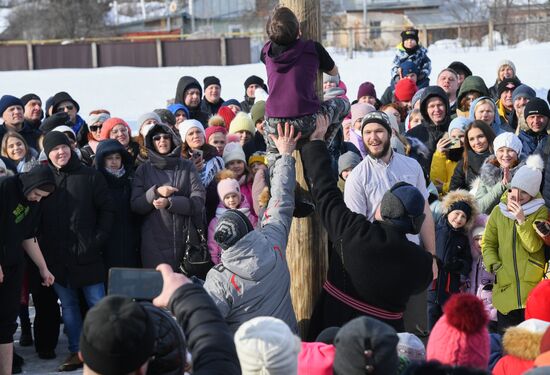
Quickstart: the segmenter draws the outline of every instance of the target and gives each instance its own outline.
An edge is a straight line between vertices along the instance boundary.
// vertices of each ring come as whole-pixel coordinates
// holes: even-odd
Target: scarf
[[[111,175],[117,178],[123,177],[126,171],[123,165],[120,169],[113,169],[106,167],[105,168],[106,171]]]
[[[545,204],[545,201],[541,198],[536,198],[522,205],[522,208],[526,217],[536,212],[539,208]],[[507,205],[500,201],[499,207],[503,215],[508,218],[515,221],[516,217],[509,211]]]

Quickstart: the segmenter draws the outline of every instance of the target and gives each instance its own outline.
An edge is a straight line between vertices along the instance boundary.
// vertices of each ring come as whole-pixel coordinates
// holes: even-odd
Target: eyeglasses
[[[171,140],[171,139],[170,135],[166,134],[158,134],[156,135],[155,135],[151,138],[155,141],[160,141],[161,139],[166,140]]]
[[[57,113],[62,112],[66,110],[70,111],[74,109],[75,107],[72,105],[68,105],[63,107],[58,107],[56,111]]]
[[[92,132],[96,132],[101,130],[102,129],[102,125],[93,125],[89,127]]]

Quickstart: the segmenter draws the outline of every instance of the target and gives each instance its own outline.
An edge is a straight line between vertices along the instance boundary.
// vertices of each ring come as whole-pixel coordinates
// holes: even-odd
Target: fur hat
[[[205,135],[205,131],[203,126],[198,120],[192,119],[188,119],[179,124],[179,128],[178,126],[180,137],[182,141],[182,142],[186,142],[186,137],[189,131],[193,128],[197,128],[201,131],[203,135]]]
[[[229,134],[235,134],[241,131],[247,131],[252,134],[256,133],[255,132],[255,128],[254,124],[248,113],[243,112],[238,112],[235,117],[231,122],[229,128]]]
[[[209,129],[207,128],[214,127],[224,127],[225,129],[225,123],[223,117],[222,117],[218,115],[214,115],[208,119],[208,125],[205,131]]]
[[[117,125],[124,125],[128,131],[129,137],[131,137],[131,129],[127,122],[120,118],[114,117],[107,119],[103,122],[100,135],[101,139],[106,139],[110,138],[110,133],[113,128]]]
[[[403,78],[398,81],[395,86],[395,90],[394,95],[396,99],[403,102],[407,102],[411,100],[418,89],[415,82],[408,78]]]
[[[463,366],[481,369],[487,369],[489,363],[490,345],[490,337],[487,329],[488,317],[482,301],[475,296],[470,294],[461,293],[452,295],[443,307],[444,314],[437,322],[431,332],[427,346],[427,361],[435,360],[453,366]]]
[[[550,280],[546,279],[539,282],[530,292],[526,301],[525,318],[526,320],[531,319],[537,319],[545,321],[550,322]]]
[[[505,353],[523,360],[534,361],[540,353],[540,345],[543,337],[550,324],[550,322],[546,322],[538,319],[528,319],[516,326],[508,328],[502,337],[502,343]]]
[[[370,96],[376,98],[376,93],[374,84],[370,82],[363,82],[359,87],[357,95],[357,100],[364,96]]]
[[[474,196],[467,191],[462,189],[458,189],[448,193],[443,199],[441,203],[441,211],[446,215],[452,211],[458,209],[462,209],[456,205],[462,203],[468,206],[470,213],[466,212],[467,216],[467,222],[464,229],[469,230],[473,224],[478,213],[479,212],[477,202]]]
[[[510,184],[511,188],[518,188],[529,194],[531,197],[535,197],[539,192],[542,179],[542,172],[544,167],[544,163],[541,157],[537,154],[533,154],[528,157],[525,165],[521,166],[514,175]]]
[[[227,194],[231,193],[235,193],[241,195],[240,187],[239,183],[235,178],[235,174],[231,170],[225,169],[217,173],[216,180],[218,181],[217,188],[218,196],[222,202]]]
[[[223,157],[224,162],[226,165],[231,161],[236,160],[240,160],[246,163],[246,157],[242,147],[239,143],[233,142],[229,142],[231,143],[227,143],[225,147],[224,146]]]
[[[493,143],[493,147],[495,155],[498,149],[502,147],[507,147],[513,149],[517,154],[519,159],[522,149],[522,143],[520,139],[513,133],[509,132],[505,132],[500,134],[494,139]]]
[[[242,324],[235,333],[234,339],[237,352],[243,375],[296,375],[298,364],[298,354],[301,348],[301,343],[299,338],[293,334],[289,327],[282,320],[271,317],[256,317]]]
[[[205,142],[208,143],[210,138],[212,135],[213,134],[219,132],[225,135],[227,134],[227,131],[225,127],[223,126],[209,126],[205,131]]]
[[[399,341],[397,345],[397,353],[400,357],[404,357],[411,361],[424,361],[426,357],[426,350],[424,345],[420,339],[416,335],[406,332],[402,332],[397,334],[399,338]]]
[[[353,127],[355,123],[358,119],[362,119],[368,113],[376,111],[376,108],[370,104],[366,103],[356,103],[352,105],[351,106],[351,124]]]

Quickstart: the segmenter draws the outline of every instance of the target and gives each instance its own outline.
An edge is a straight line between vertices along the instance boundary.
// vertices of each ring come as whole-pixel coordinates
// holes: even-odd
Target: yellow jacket
[[[433,156],[430,171],[430,179],[436,186],[441,183],[439,181],[443,182],[442,191],[442,195],[446,194],[449,190],[451,179],[454,173],[455,168],[458,163],[450,160],[446,158],[445,154],[442,153],[436,150]]]

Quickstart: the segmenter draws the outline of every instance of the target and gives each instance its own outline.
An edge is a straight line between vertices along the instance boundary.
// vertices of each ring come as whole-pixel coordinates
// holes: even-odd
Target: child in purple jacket
[[[318,71],[322,71],[332,76],[338,75],[338,68],[326,50],[320,43],[310,40],[302,40],[299,22],[296,16],[288,7],[278,7],[274,11],[265,27],[270,40],[262,48],[261,59],[266,66],[270,94],[266,102],[265,114],[266,124],[265,135],[269,165],[272,165],[277,156],[276,148],[269,134],[277,134],[277,124],[288,122],[293,125],[296,132],[301,132],[303,139],[307,139],[315,128],[317,115],[327,116],[331,124],[326,139],[333,161],[333,168],[336,176],[337,172],[337,162],[343,142],[342,128],[340,124],[349,111],[350,105],[346,99],[340,98],[334,98],[321,103],[316,93],[316,83]]]

